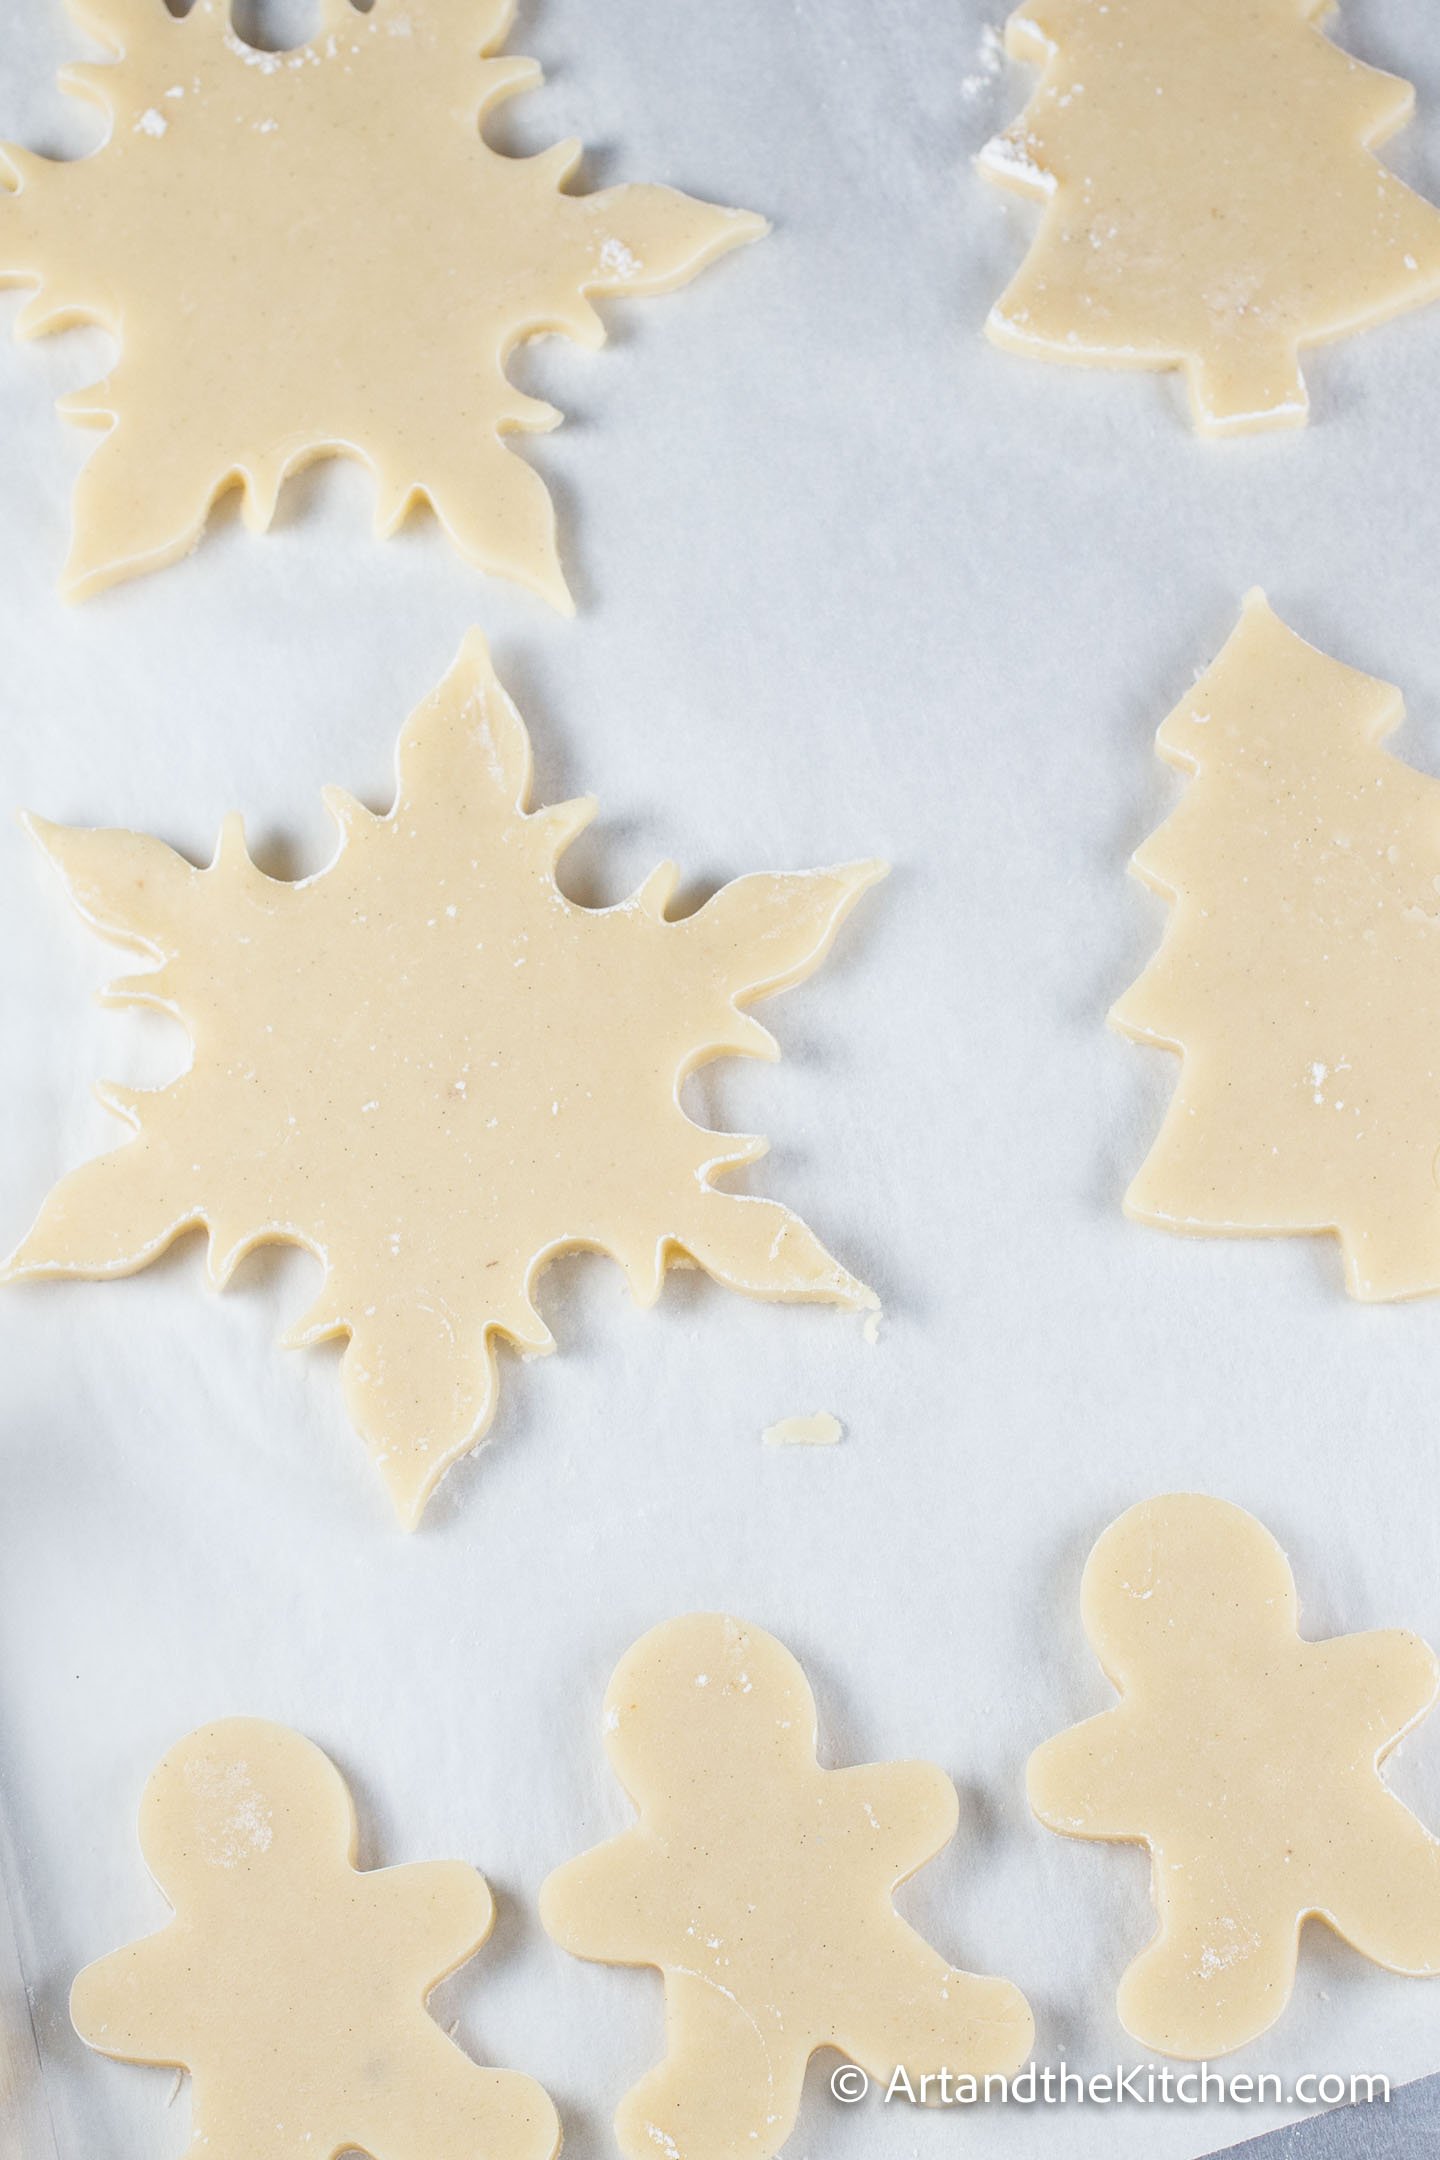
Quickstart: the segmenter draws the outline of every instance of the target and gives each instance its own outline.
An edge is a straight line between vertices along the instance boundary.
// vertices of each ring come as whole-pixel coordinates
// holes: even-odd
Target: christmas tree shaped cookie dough
[[[661,1968],[665,1980],[667,2056],[620,2104],[615,2129],[626,2160],[715,2160],[776,2154],[794,2125],[809,2055],[823,2046],[841,2049],[878,2079],[904,2064],[913,2081],[948,2068],[954,2078],[1010,2073],[1026,2059],[1034,2032],[1028,2005],[1011,1983],[954,1970],[895,1913],[891,1894],[954,1836],[959,1808],[951,1781],[929,1763],[891,1763],[824,1772],[817,1763],[815,1702],[800,1666],[776,1639],[725,1616],[698,1614],[657,1627],[625,1656],[606,1695],[606,1747],[616,1773],[641,1814],[638,1826],[556,1871],[542,1889],[541,1916],[554,1940],[581,1958]]]
[[[1380,749],[1404,711],[1398,691],[1325,657],[1302,642],[1252,592],[1239,627],[1217,661],[1160,728],[1160,755],[1193,778],[1179,808],[1135,856],[1136,873],[1173,905],[1160,953],[1111,1016],[1127,1035],[1182,1052],[1182,1076],[1158,1140],[1126,1197],[1127,1212],[1142,1221],[1186,1233],[1338,1234],[1351,1293],[1374,1300],[1440,1290],[1440,1063],[1433,1020],[1440,921],[1440,787]]]
[[[153,838],[33,824],[83,914],[97,929],[162,964],[114,985],[111,999],[155,1007],[183,1021],[194,1044],[190,1070],[164,1090],[103,1094],[137,1136],[62,1180],[8,1268],[9,1278],[132,1273],[197,1224],[209,1230],[209,1277],[218,1288],[261,1242],[298,1243],[325,1263],[326,1283],[290,1343],[349,1337],[342,1378],[349,1412],[372,1450],[400,1518],[412,1526],[446,1466],[483,1436],[496,1403],[495,1337],[532,1353],[555,1347],[531,1300],[537,1276],[556,1252],[590,1247],[614,1255],[642,1305],[655,1302],[669,1261],[688,1256],[718,1280],[756,1296],[874,1309],[876,1301],[781,1204],[720,1189],[715,1180],[765,1153],[764,1140],[698,1128],[678,1105],[684,1077],[716,1056],[779,1056],[773,1037],[740,1007],[803,979],[820,964],[843,917],[885,868],[874,860],[810,872],[742,877],[678,921],[666,915],[679,873],[663,863],[626,902],[600,910],[572,904],[555,883],[556,861],[595,811],[587,800],[529,813],[530,742],[477,633],[400,737],[396,805],[379,818],[337,790],[326,795],[342,838],[330,867],[298,884],[269,879],[252,864],[238,819],[227,823],[212,867],[201,872]]]
[[[1117,2006],[1126,2030],[1149,2049],[1198,2060],[1250,2042],[1280,2017],[1292,1991],[1302,1922],[1319,1917],[1364,1955],[1396,1973],[1440,1973],[1440,1844],[1381,1782],[1379,1764],[1436,1699],[1440,1666],[1422,1640],[1397,1629],[1311,1642],[1298,1634],[1295,1584],[1285,1555],[1263,1526],[1241,1509],[1203,1496],[1179,1494],[1136,1505],[1107,1530],[1088,1559],[1081,1593],[1085,1630],[1122,1702],[1038,1749],[1028,1765],[1029,1800],[1040,1821],[1066,1836],[1143,1844],[1150,1850],[1159,1930],[1122,1979]]]
[[[198,1731],[164,1758],[147,1786],[140,1819],[141,1850],[175,1917],[162,1931],[98,1961],[78,1976],[70,2002],[76,2030],[89,2045],[114,2059],[184,2068],[193,2076],[193,2153],[225,2160],[323,2160],[353,2150],[376,2160],[553,2160],[561,2145],[557,2115],[545,2091],[529,2076],[477,2066],[425,2014],[430,1992],[478,1951],[494,1924],[493,1900],[481,1876],[458,1861],[356,1871],[356,1821],[348,1788],[330,1761],[311,1743],[281,1726],[237,1718]]]
[[[1371,153],[1410,116],[1412,88],[1345,55],[1317,27],[1329,0],[1026,0],[1006,28],[1009,53],[1045,71],[1025,113],[981,154],[983,172],[1044,205],[1040,228],[1024,266],[991,314],[988,329],[997,343],[1027,355],[1094,366],[1185,369],[1196,425],[1213,434],[1302,425],[1308,413],[1300,349],[1352,333],[1440,295],[1440,214],[1386,171]]]
[[[98,322],[118,339],[121,357],[107,381],[62,402],[69,417],[108,430],[77,485],[73,547],[62,588],[74,598],[179,558],[197,542],[216,496],[239,485],[248,524],[268,528],[284,478],[320,456],[353,455],[375,474],[377,532],[393,534],[414,504],[427,501],[464,557],[569,609],[547,488],[503,438],[556,426],[561,415],[506,381],[506,358],[520,342],[555,332],[595,347],[605,339],[592,297],[665,293],[764,229],[764,221],[645,184],[568,194],[581,152],[572,141],[534,158],[504,157],[485,143],[481,125],[502,101],[541,81],[533,61],[493,56],[509,28],[515,0],[377,0],[367,13],[347,0],[324,0],[318,36],[293,52],[259,52],[234,32],[230,0],[199,0],[178,20],[162,0],[68,0],[76,21],[110,50],[110,62],[68,69],[64,84],[104,107],[109,139],[94,155],[64,162],[0,148],[0,283],[37,288],[20,319],[22,335]]]

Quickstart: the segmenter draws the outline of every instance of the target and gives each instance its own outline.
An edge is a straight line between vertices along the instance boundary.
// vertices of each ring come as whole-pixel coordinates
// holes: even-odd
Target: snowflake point
[[[114,65],[78,62],[64,65],[57,72],[56,79],[61,91],[108,112],[110,108],[110,94],[116,71]]]
[[[80,30],[113,53],[120,54],[135,36],[153,32],[157,26],[157,13],[164,8],[164,0],[66,0],[68,12]]]
[[[372,1372],[363,1361],[367,1350],[353,1329],[341,1364],[342,1386],[350,1418],[367,1442],[398,1524],[406,1533],[415,1533],[442,1478],[459,1459],[476,1449],[487,1436],[498,1402],[498,1377],[495,1345],[488,1332],[461,1415],[446,1438],[424,1433],[398,1441],[380,1403]]]
[[[62,836],[70,829],[37,813],[22,810],[17,813],[20,827],[49,860],[59,869],[59,844]]]
[[[337,828],[343,842],[358,830],[362,830],[377,821],[373,813],[350,792],[338,786],[328,785],[321,789],[321,801]]]
[[[634,900],[636,905],[643,908],[657,920],[663,922],[668,920],[668,909],[680,882],[680,871],[677,863],[668,859],[658,863],[647,876],[635,893]]]
[[[55,401],[55,410],[64,419],[79,425],[91,427],[108,427],[114,424],[115,416],[112,399],[108,384],[102,381],[64,394]]]
[[[344,1313],[338,1308],[328,1281],[302,1315],[283,1329],[278,1339],[280,1347],[287,1349],[300,1349],[314,1346],[347,1333],[347,1323]]]
[[[92,1092],[96,1099],[106,1111],[118,1118],[133,1131],[137,1131],[141,1124],[146,1104],[159,1091],[134,1089],[106,1081],[95,1082]]]
[[[669,1250],[664,1239],[651,1241],[648,1247],[638,1247],[619,1256],[633,1304],[640,1310],[651,1310],[659,1303],[668,1269],[676,1263],[678,1256]]]
[[[539,62],[523,54],[489,59],[485,79],[480,89],[477,117],[482,121],[502,103],[519,94],[536,90],[543,86],[544,79],[543,70]]]
[[[593,823],[599,812],[599,804],[596,798],[587,796],[573,799],[547,807],[530,815],[527,821],[532,830],[544,833],[551,851],[552,861],[557,861],[579,835]]]

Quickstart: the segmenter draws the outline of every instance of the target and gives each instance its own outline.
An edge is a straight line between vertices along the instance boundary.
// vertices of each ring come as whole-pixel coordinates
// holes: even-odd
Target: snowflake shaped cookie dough
[[[227,822],[213,865],[199,871],[155,838],[32,824],[84,915],[100,931],[161,963],[111,987],[110,999],[157,1008],[184,1023],[194,1046],[190,1070],[160,1091],[103,1091],[136,1138],[64,1178],[9,1267],[9,1277],[123,1275],[146,1265],[189,1227],[208,1229],[210,1280],[222,1287],[246,1253],[266,1241],[299,1244],[325,1263],[325,1286],[289,1343],[347,1336],[344,1394],[403,1522],[413,1526],[445,1468],[485,1433],[496,1402],[495,1337],[533,1353],[555,1347],[531,1300],[536,1278],[553,1254],[586,1247],[614,1255],[642,1305],[656,1301],[668,1262],[687,1256],[720,1281],[756,1296],[874,1309],[876,1301],[781,1204],[717,1188],[716,1178],[763,1155],[765,1141],[698,1128],[677,1101],[684,1077],[717,1056],[779,1056],[772,1036],[739,1007],[803,979],[820,964],[843,917],[886,867],[873,860],[804,873],[742,877],[683,919],[666,916],[679,873],[664,863],[628,901],[600,910],[573,904],[554,881],[558,857],[594,814],[589,800],[528,813],[530,742],[477,633],[400,737],[396,805],[381,818],[334,789],[325,797],[342,835],[330,867],[301,883],[272,880],[252,864],[238,819]]]
[[[956,2082],[1012,2073],[1026,2059],[1035,2030],[1027,2002],[1012,1982],[957,1970],[896,1913],[892,1894],[953,1838],[959,1814],[955,1788],[941,1770],[925,1762],[888,1762],[826,1771],[817,1761],[817,1709],[802,1667],[773,1636],[722,1614],[696,1614],[658,1626],[631,1649],[614,1674],[606,1700],[606,1749],[641,1818],[635,1827],[555,1871],[541,1891],[541,1918],[552,1937],[576,1956],[617,1964],[659,1966],[665,1981],[667,2057],[623,2099],[614,2126],[626,2160],[664,2153],[672,2160],[772,2160],[795,2125],[808,2058],[820,2047],[841,2049],[879,2081],[903,2065],[915,2087],[946,2070]]]
[[[314,1744],[278,1724],[237,1718],[202,1729],[171,1751],[146,1785],[140,1823],[142,1851],[175,1916],[164,1929],[88,1966],[72,1989],[72,2022],[90,2047],[120,2060],[185,2068],[194,2077],[193,2153],[259,2160],[314,2160],[351,2150],[386,2160],[555,2160],[561,2144],[555,2107],[533,2078],[473,2063],[424,2011],[428,1995],[481,1948],[493,1926],[494,1903],[484,1879],[463,1863],[419,1863],[368,1872],[355,1869],[357,1825],[350,1793],[335,1767]]]
[[[102,150],[67,162],[0,147],[0,283],[37,288],[19,319],[22,336],[98,322],[120,341],[119,362],[106,381],[61,402],[69,418],[108,430],[79,479],[64,591],[73,598],[177,559],[197,543],[216,496],[238,485],[250,527],[268,528],[285,478],[321,456],[353,455],[376,476],[376,531],[391,535],[418,501],[428,502],[464,557],[570,610],[547,488],[503,438],[553,428],[561,415],[506,381],[505,360],[520,342],[554,332],[596,347],[606,335],[591,297],[664,293],[765,230],[764,221],[651,185],[624,185],[582,197],[565,192],[581,153],[572,141],[532,158],[502,156],[484,141],[482,122],[505,99],[541,81],[535,62],[493,55],[509,28],[514,0],[379,0],[364,14],[349,0],[324,0],[320,34],[293,52],[260,52],[235,34],[228,0],[199,0],[178,20],[161,0],[68,0],[72,13],[115,57],[65,71],[64,85],[103,106],[111,128]]]
[[[1188,1493],[1137,1504],[1104,1533],[1087,1562],[1081,1594],[1085,1629],[1121,1703],[1041,1746],[1028,1765],[1029,1800],[1040,1821],[1067,1836],[1147,1845],[1159,1930],[1122,1979],[1117,2006],[1124,2028],[1149,2049],[1196,2060],[1226,2052],[1257,2038],[1283,2013],[1293,1988],[1302,1923],[1319,1917],[1369,1959],[1399,1974],[1440,1973],[1440,1843],[1381,1781],[1380,1763],[1435,1702],[1440,1675],[1434,1655],[1415,1634],[1393,1629],[1312,1642],[1299,1634],[1296,1589],[1287,1557],[1261,1523],[1234,1505]]]

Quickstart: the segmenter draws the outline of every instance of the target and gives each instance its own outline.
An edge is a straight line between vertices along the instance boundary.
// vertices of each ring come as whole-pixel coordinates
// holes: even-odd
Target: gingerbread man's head
[[[606,1696],[606,1747],[618,1778],[641,1806],[691,1811],[718,1782],[745,1781],[754,1792],[763,1791],[778,1773],[814,1765],[817,1730],[815,1701],[798,1662],[772,1637],[724,1614],[694,1614],[652,1630],[633,1647],[617,1668]]]
[[[1279,1639],[1294,1640],[1298,1608],[1293,1575],[1284,1553],[1265,1527],[1239,1507],[1200,1494],[1162,1496],[1133,1506],[1103,1534],[1089,1557],[1082,1584],[1082,1612],[1086,1631],[1108,1676],[1119,1686],[1141,1678],[1160,1664],[1170,1674],[1182,1672],[1188,1659],[1210,1660],[1218,1640],[1233,1646],[1236,1658],[1265,1654]]]
[[[357,1824],[347,1787],[327,1757],[304,1737],[267,1721],[237,1718],[211,1724],[190,1735],[167,1754],[148,1781],[140,1808],[140,1845],[153,1878],[177,1911],[242,1891],[258,1870],[273,1880],[292,1876],[302,1884],[354,1862]]]

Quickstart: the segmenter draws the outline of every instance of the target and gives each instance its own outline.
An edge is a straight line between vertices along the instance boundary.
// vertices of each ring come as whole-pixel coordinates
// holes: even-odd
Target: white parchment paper
[[[492,1443],[450,1478],[418,1537],[399,1535],[342,1412],[332,1356],[274,1347],[315,1273],[301,1256],[258,1257],[223,1300],[206,1294],[194,1241],[133,1281],[0,1292],[0,1758],[28,1971],[62,2159],[165,2160],[187,2142],[169,2077],[87,2057],[65,2017],[74,1970],[164,1918],[133,1839],[141,1784],[166,1745],[207,1718],[249,1712],[291,1721],[329,1750],[356,1786],[367,1862],[462,1855],[484,1868],[501,1902],[497,1936],[439,2005],[477,2052],[539,2075],[560,2103],[574,2160],[609,2154],[612,2104],[661,2049],[659,1982],[567,1960],[539,1932],[534,1894],[550,1866],[628,1820],[601,1753],[600,1694],[622,1650],[663,1616],[721,1606],[776,1630],[813,1676],[832,1760],[928,1755],[962,1787],[963,1831],[902,1901],[959,1962],[1013,1976],[1036,2004],[1042,2057],[1091,2071],[1144,2058],[1115,2021],[1114,1983],[1151,1926],[1142,1854],[1057,1840],[1029,1820],[1021,1775],[1033,1743],[1110,1699],[1077,1622],[1078,1572],[1096,1534],[1141,1495],[1201,1487],[1258,1511],[1293,1555],[1312,1632],[1407,1624],[1440,1641],[1440,1313],[1349,1303],[1328,1245],[1184,1243],[1124,1223],[1118,1197],[1156,1128],[1173,1069],[1106,1032],[1105,1007],[1152,951],[1161,918],[1124,863],[1176,794],[1150,738],[1258,581],[1303,634],[1406,689],[1405,756],[1440,766],[1440,528],[1436,500],[1440,309],[1315,358],[1309,433],[1219,446],[1192,437],[1171,383],[1031,366],[988,348],[979,325],[1023,247],[1028,215],[979,183],[969,159],[1029,85],[994,59],[982,0],[525,0],[515,40],[551,77],[496,132],[516,148],[583,134],[589,184],[653,177],[771,215],[776,233],[674,298],[614,309],[606,354],[546,346],[520,372],[571,416],[533,455],[559,497],[576,622],[468,572],[429,525],[375,544],[364,472],[333,465],[290,486],[276,532],[256,541],[227,508],[191,562],[70,610],[54,595],[84,438],[53,418],[53,397],[103,371],[106,341],[89,333],[0,352],[0,1243],[17,1238],[58,1173],[116,1137],[89,1082],[164,1078],[185,1055],[171,1031],[89,1005],[110,967],[11,815],[141,826],[202,857],[236,806],[269,868],[312,869],[332,845],[316,792],[330,780],[384,805],[397,727],[479,622],[534,732],[541,798],[593,789],[604,813],[566,872],[581,897],[615,897],[671,852],[695,882],[882,851],[896,864],[816,981],[768,1008],[787,1060],[707,1079],[696,1102],[775,1143],[754,1184],[792,1202],[887,1303],[879,1344],[831,1312],[755,1306],[684,1274],[646,1317],[599,1259],[557,1265],[542,1298],[563,1352],[527,1369],[510,1361]],[[822,2057],[791,2150],[798,2160],[900,2160],[958,2149],[1180,2160],[1279,2119],[1271,2111],[1016,2109],[978,2121],[830,2101]],[[1311,1929],[1292,2009],[1234,2068],[1417,2073],[1440,2066],[1440,1991],[1383,1974]],[[54,89],[54,67],[82,51],[55,0],[0,0],[0,135],[58,152],[94,142],[98,120]],[[1421,116],[1392,161],[1440,193],[1440,41],[1406,0],[1347,0],[1351,48],[1418,81]],[[1395,1787],[1440,1824],[1440,1719],[1396,1758]],[[836,1449],[765,1449],[765,1426],[824,1408],[846,1424]]]

